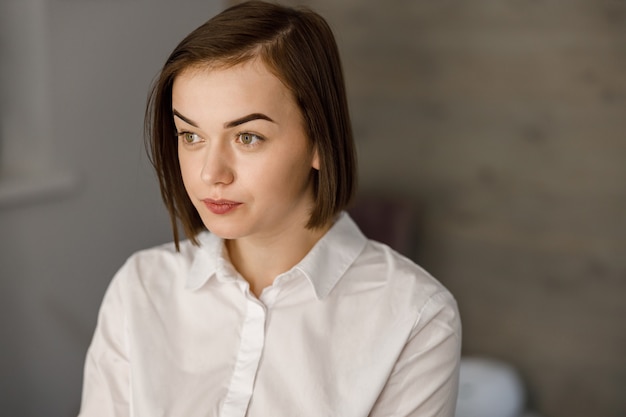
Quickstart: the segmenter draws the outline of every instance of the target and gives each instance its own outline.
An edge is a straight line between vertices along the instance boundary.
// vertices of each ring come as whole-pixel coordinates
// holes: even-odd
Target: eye
[[[201,139],[200,136],[195,133],[187,131],[182,131],[184,132],[179,132],[178,135],[182,140],[185,144],[194,144],[200,142]]]
[[[244,145],[248,146],[252,146],[263,140],[264,139],[260,136],[253,133],[245,132],[237,134],[237,140]]]

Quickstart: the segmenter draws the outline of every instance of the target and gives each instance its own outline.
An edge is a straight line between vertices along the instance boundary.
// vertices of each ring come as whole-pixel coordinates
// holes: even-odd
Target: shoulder
[[[438,293],[448,293],[447,289],[435,278],[430,273],[410,259],[384,244],[372,240],[368,240],[363,250],[352,266],[353,270],[358,271],[369,279],[381,285],[401,288],[407,292],[429,296]]]
[[[413,317],[416,323],[423,320],[427,317],[444,313],[453,321],[458,320],[458,313],[456,300],[447,288],[427,271],[412,260],[401,254],[384,244],[372,240],[368,240],[367,244],[351,268],[349,280],[359,286],[365,284],[379,292],[378,296],[385,300],[387,306],[401,314],[406,314]]]
[[[185,240],[180,243],[180,251],[176,250],[175,244],[171,242],[138,251],[132,254],[126,261],[122,268],[131,269],[138,271],[143,271],[150,272],[154,270],[163,271],[171,271],[185,268],[192,262],[199,248],[195,246],[188,240]]]
[[[178,252],[173,242],[163,244],[135,252],[129,257],[114,276],[112,284],[122,287],[127,291],[132,290],[138,287],[143,289],[158,288],[166,289],[174,286],[184,286],[193,262],[201,248],[192,244],[188,239],[180,242],[180,248]]]

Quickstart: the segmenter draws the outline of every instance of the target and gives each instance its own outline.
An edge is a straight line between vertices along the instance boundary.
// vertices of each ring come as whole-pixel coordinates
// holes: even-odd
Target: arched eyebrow
[[[225,129],[232,128],[246,123],[255,120],[265,120],[273,123],[277,123],[268,116],[264,114],[260,113],[253,113],[223,124]],[[173,109],[173,115],[179,118],[185,122],[197,128],[199,127],[197,123],[181,114],[175,109]]]
[[[251,121],[256,120],[265,120],[273,123],[277,123],[268,116],[261,113],[253,113],[248,115],[226,123],[224,125],[225,128],[232,128]]]
[[[198,128],[198,127],[197,123],[187,118],[181,114],[175,109],[172,109],[173,115],[179,118],[190,125],[191,125],[194,127]]]

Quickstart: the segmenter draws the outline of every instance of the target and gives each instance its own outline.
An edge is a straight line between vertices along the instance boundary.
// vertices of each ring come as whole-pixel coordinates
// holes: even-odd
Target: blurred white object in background
[[[473,357],[463,357],[461,361],[459,385],[459,392],[455,417],[521,417],[525,409],[526,394],[521,378],[515,369],[504,362],[493,359]]]

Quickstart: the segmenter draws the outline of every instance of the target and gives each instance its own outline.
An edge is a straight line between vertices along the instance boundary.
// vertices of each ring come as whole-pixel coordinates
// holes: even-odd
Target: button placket
[[[227,394],[223,404],[221,416],[226,417],[242,417],[246,415],[247,410],[254,387],[254,383],[265,341],[265,328],[266,314],[265,309],[259,302],[248,295],[246,316],[243,322],[240,345],[233,373]]]

